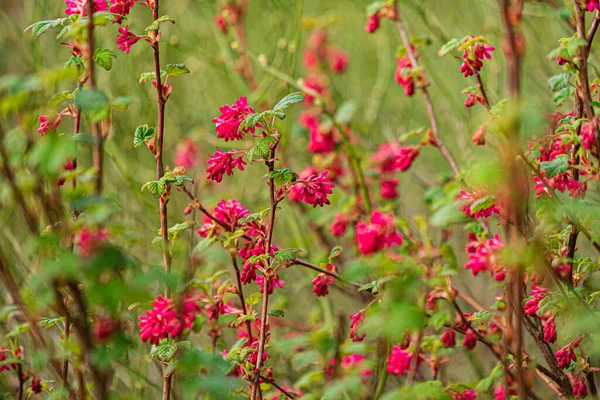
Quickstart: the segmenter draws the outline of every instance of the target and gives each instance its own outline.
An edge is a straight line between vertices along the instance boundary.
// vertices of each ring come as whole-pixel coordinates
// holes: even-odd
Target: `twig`
[[[422,93],[430,120],[431,128],[436,144],[457,177],[460,173],[459,169],[453,157],[449,152],[440,135],[438,125],[437,119],[434,108],[428,93],[427,87],[424,84],[421,88]],[[407,54],[412,65],[412,68],[418,68],[418,64],[403,22],[400,16],[398,0],[394,2],[396,18],[395,21]]]
[[[92,122],[91,125],[92,135],[94,140],[93,161],[94,167],[96,171],[95,182],[95,195],[101,195],[103,188],[103,139],[98,122]],[[87,57],[89,90],[93,91],[96,85],[95,74],[94,47],[94,1],[87,1],[87,8],[88,19],[87,28],[87,42],[88,52]]]
[[[246,304],[243,292],[243,286],[241,280],[240,270],[237,263],[236,257],[232,253],[231,257],[232,263],[235,271],[237,282],[237,293],[240,300],[244,315],[248,315],[247,314]],[[247,330],[250,345],[254,341],[250,321],[246,319],[245,323]]]

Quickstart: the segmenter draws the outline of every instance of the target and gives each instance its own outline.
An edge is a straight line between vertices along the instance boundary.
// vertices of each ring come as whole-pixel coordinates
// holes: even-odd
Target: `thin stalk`
[[[101,195],[103,188],[103,138],[101,134],[99,124],[96,122],[92,122],[91,125],[92,135],[94,140],[93,159],[94,167],[96,171],[95,181],[95,195]],[[87,42],[88,52],[87,56],[88,72],[88,82],[90,91],[94,90],[96,86],[94,54],[94,23],[93,19],[94,11],[94,1],[88,1],[87,4],[88,22],[87,27]]]

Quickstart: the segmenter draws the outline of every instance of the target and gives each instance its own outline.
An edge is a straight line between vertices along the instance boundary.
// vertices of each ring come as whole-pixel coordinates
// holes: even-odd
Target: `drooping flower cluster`
[[[115,15],[116,22],[120,24],[122,22],[123,18],[127,16],[138,0],[110,0],[111,5],[110,8],[110,12],[118,15]]]
[[[460,68],[460,70],[465,77],[472,76],[476,71],[480,71],[483,66],[483,59],[491,59],[491,53],[496,49],[488,43],[482,38],[477,38],[474,36],[466,37],[463,43],[464,50],[462,56],[463,62]]]
[[[187,169],[196,167],[199,163],[199,148],[192,138],[186,137],[178,144],[176,150],[174,160],[175,165],[183,167]]]
[[[409,352],[408,349],[403,348],[399,345],[392,346],[391,352],[387,360],[387,372],[393,374],[400,376],[406,373],[410,369],[411,365],[411,361],[413,357],[413,353]],[[417,366],[421,364],[423,360],[421,356],[418,356],[417,362]]]
[[[524,305],[524,311],[526,315],[531,316],[536,315],[539,310],[540,304],[541,301],[550,294],[550,289],[543,288],[537,285],[532,285],[532,291],[529,293],[531,297]]]
[[[372,33],[379,29],[382,18],[386,18],[391,20],[395,20],[397,16],[396,12],[394,8],[388,4],[383,4],[374,10],[368,9],[367,14],[368,19],[366,24],[365,29],[368,33]]]
[[[225,140],[226,142],[230,140],[241,140],[246,133],[250,132],[254,133],[256,128],[250,127],[239,128],[243,121],[250,115],[256,112],[248,105],[246,96],[242,96],[233,104],[229,105],[225,105],[219,109],[222,114],[218,117],[214,118],[212,121],[215,125],[215,129],[217,133],[217,137]]]
[[[359,342],[363,341],[366,336],[366,332],[358,333],[358,329],[364,321],[365,315],[364,317],[365,310],[363,309],[356,313],[357,314],[350,315],[351,323],[350,327],[351,329],[349,336],[353,342]]]
[[[468,217],[475,218],[487,218],[495,214],[499,214],[500,210],[493,197],[489,196],[485,189],[479,189],[481,190],[476,190],[471,193],[463,189],[457,197],[457,200],[465,202],[461,209]]]
[[[242,218],[244,218],[250,215],[250,211],[241,203],[234,199],[226,200],[222,200],[216,205],[215,210],[215,217],[220,221],[224,223],[234,230],[238,227],[238,221]]]
[[[39,394],[42,393],[43,389],[42,384],[40,379],[35,377],[32,377],[30,384],[30,391],[35,394]]]
[[[575,398],[584,398],[586,397],[588,393],[587,388],[585,382],[585,378],[582,376],[577,376],[573,381],[573,389],[572,393]],[[598,3],[598,6],[600,10],[600,3]]]
[[[600,0],[587,0],[586,10],[589,12],[593,12],[596,10],[600,10]]]
[[[119,27],[118,29],[119,35],[118,33],[116,43],[120,50],[126,52],[126,54],[129,54],[132,46],[145,37],[134,34],[134,33],[129,31],[129,26],[127,25],[124,27]]]
[[[313,288],[313,293],[320,297],[328,296],[329,292],[328,287],[334,283],[334,279],[330,276],[324,273],[320,273],[312,280]]]
[[[87,15],[88,9],[88,0],[64,0],[67,7],[64,14],[71,15],[78,15],[82,17]],[[94,8],[94,12],[105,11],[109,8],[106,0],[93,0]]]
[[[403,147],[396,143],[392,142],[388,142],[380,145],[378,149],[374,154],[372,158],[372,161],[376,168],[380,173],[401,172],[405,171],[410,168],[413,162],[420,153],[420,148],[417,146],[409,146]]]
[[[571,344],[568,344],[556,352],[554,355],[557,361],[559,368],[563,369],[568,368],[572,361],[578,361]]]
[[[233,150],[225,152],[221,150],[217,147],[214,154],[209,154],[209,158],[208,162],[209,166],[206,171],[207,173],[207,179],[214,180],[217,182],[221,182],[224,174],[228,175],[232,175],[235,168],[237,168],[241,171],[244,171],[244,166],[246,163],[243,159],[243,155],[236,157],[234,156],[240,152]]]
[[[395,73],[395,79],[399,86],[404,87],[405,95],[410,97],[414,95],[417,84],[421,87],[426,85],[424,71],[416,72],[415,67],[412,63],[410,57],[407,52],[403,57],[397,59],[397,67]],[[415,58],[418,58],[418,53],[416,48],[411,44],[411,48]]]
[[[340,74],[345,72],[347,68],[349,57],[345,51],[334,45],[329,42],[326,29],[316,29],[311,34],[304,49],[303,62],[306,69],[310,71],[317,71],[327,66],[332,73]]]
[[[198,302],[199,298],[196,293],[189,293],[184,295],[181,300],[181,305],[176,304],[172,299],[159,296],[151,303],[152,309],[146,311],[145,315],[139,317],[140,338],[144,342],[148,341],[153,344],[158,344],[160,340],[168,337],[175,338],[181,335],[184,330],[191,330],[196,317],[202,310]]]
[[[502,281],[505,276],[505,271],[503,266],[498,263],[498,251],[504,247],[504,244],[498,235],[495,235],[492,239],[478,238],[474,233],[469,233],[470,242],[467,244],[466,249],[469,259],[465,266],[466,269],[471,269],[473,275],[476,276],[482,271],[488,272],[498,281]]]
[[[332,194],[334,185],[327,176],[328,175],[328,171],[317,173],[313,167],[308,167],[299,174],[299,178],[290,189],[289,198],[294,201],[306,203],[313,206],[313,208],[330,204],[328,197],[328,195]]]
[[[349,221],[348,220],[347,216],[343,213],[338,213],[334,218],[334,220],[330,227],[330,230],[333,235],[337,237],[344,235],[347,230]]]
[[[477,398],[476,393],[475,395],[475,390],[471,389],[467,389],[459,392],[457,391],[450,392],[450,396],[451,396],[453,400],[476,400]]]
[[[362,221],[356,225],[356,240],[359,252],[364,255],[369,255],[394,245],[402,245],[403,241],[402,236],[397,230],[395,216],[391,213],[383,213],[377,210],[373,210],[369,223]]]
[[[89,257],[97,253],[108,240],[109,238],[108,232],[103,227],[95,228],[91,228],[83,227],[77,234],[75,238],[75,244],[77,251],[81,257]]]

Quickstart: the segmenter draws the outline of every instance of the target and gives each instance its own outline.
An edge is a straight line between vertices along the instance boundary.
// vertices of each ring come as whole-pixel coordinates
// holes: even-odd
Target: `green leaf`
[[[16,325],[12,330],[7,333],[5,337],[8,338],[15,337],[22,333],[30,331],[30,327],[29,323],[21,323],[23,324]]]
[[[554,92],[569,86],[569,81],[572,75],[570,72],[566,72],[558,75],[552,76],[554,77],[549,78],[548,83],[547,81],[548,88]]]
[[[56,94],[48,101],[48,105],[50,105],[55,106],[59,104],[64,100],[71,100],[75,98],[74,94],[70,91],[63,91]]]
[[[153,359],[158,359],[156,360],[167,362],[171,360],[177,352],[178,348],[177,344],[167,339],[162,339],[158,345],[153,345],[149,355]]]
[[[155,72],[144,72],[146,73],[141,73],[140,76],[139,83],[144,83],[151,80],[155,80],[156,79],[156,75]]]
[[[276,185],[281,186],[287,183],[291,182],[295,182],[298,178],[298,174],[288,168],[280,169],[270,172],[269,177],[273,179]]]
[[[351,122],[353,116],[356,110],[356,103],[352,102],[344,102],[337,110],[334,118],[338,123],[342,124],[346,124]]]
[[[574,37],[569,40],[567,47],[568,52],[571,57],[575,56],[578,52],[580,47],[587,46],[587,42],[584,38]]]
[[[467,220],[467,218],[456,203],[446,205],[438,209],[433,215],[430,220],[432,225],[441,228],[446,227],[451,224],[462,222]]]
[[[284,316],[284,311],[280,309],[274,308],[268,311],[268,315],[270,315],[279,318],[283,318]]]
[[[33,24],[27,27],[24,31],[24,34],[30,30],[35,39],[36,38],[47,32],[49,30],[53,28],[57,27],[61,25],[69,19],[67,18],[58,18],[60,19],[52,20],[40,21]]]
[[[285,249],[277,251],[274,252],[275,256],[275,261],[290,261],[295,259],[296,258],[295,254],[303,252],[301,251],[303,250],[296,248],[288,248],[290,249]]]
[[[148,189],[148,191],[152,193],[156,198],[160,197],[163,193],[165,188],[165,184],[163,182],[159,181],[149,181],[144,184],[141,189],[143,191],[144,189]]]
[[[158,30],[161,23],[168,22],[175,24],[175,21],[174,17],[168,15],[164,15],[155,20],[151,25],[146,28],[145,29],[146,32],[153,30]]]
[[[297,92],[289,94],[279,101],[273,109],[275,111],[283,111],[290,107],[291,105],[300,103],[305,100],[305,94],[302,92]]]
[[[470,209],[472,213],[473,213],[489,208],[494,205],[495,201],[494,197],[490,196],[486,196],[477,200],[471,204]]]
[[[167,64],[162,72],[161,70],[161,76],[179,76],[184,74],[188,74],[190,73],[189,69],[184,65],[186,64]]]
[[[109,118],[110,112],[110,105],[108,96],[103,92],[99,90],[87,90],[78,92],[75,98],[76,106],[81,107],[82,111],[89,115],[93,122],[98,122]]]
[[[461,40],[454,38],[453,38],[443,45],[438,52],[438,56],[442,57],[451,52],[457,49],[460,44],[461,44]]]
[[[204,238],[198,242],[199,243],[195,246],[194,251],[196,253],[201,253],[208,249],[209,248],[217,241],[217,237],[213,237],[209,238]]]
[[[112,58],[117,58],[114,52],[108,49],[104,48],[97,48],[94,53],[94,62],[101,67],[108,71],[112,68]]]
[[[125,111],[128,107],[130,105],[138,102],[137,99],[130,97],[124,96],[120,96],[122,97],[118,97],[112,101],[112,107],[117,109],[121,111]]]
[[[387,5],[388,1],[375,1],[373,2],[367,6],[367,14],[368,16],[372,15],[376,13],[380,10]]]
[[[277,140],[273,136],[268,136],[263,138],[259,143],[251,148],[246,155],[247,159],[251,162],[255,159],[266,159],[269,157],[270,149],[269,143]]]
[[[390,275],[374,281],[373,281],[362,286],[358,288],[358,291],[363,291],[368,290],[372,292],[373,294],[377,294],[380,290],[380,285],[386,282],[392,281],[398,279],[398,277],[394,275]]]
[[[134,147],[136,148],[142,145],[146,142],[153,138],[156,134],[155,129],[145,124],[137,127],[134,134]]]
[[[260,122],[261,118],[263,118],[263,114],[262,113],[258,113],[256,114],[252,114],[247,116],[238,128],[238,132],[240,130],[251,128],[255,128],[258,123]]]
[[[184,230],[192,228],[195,224],[195,222],[193,221],[186,221],[182,223],[179,223],[168,229],[170,234],[175,234],[180,232]]]
[[[542,172],[544,172],[547,179],[550,179],[558,175],[566,172],[569,166],[568,162],[569,158],[567,155],[559,155],[554,159],[550,161],[541,162],[540,166]]]

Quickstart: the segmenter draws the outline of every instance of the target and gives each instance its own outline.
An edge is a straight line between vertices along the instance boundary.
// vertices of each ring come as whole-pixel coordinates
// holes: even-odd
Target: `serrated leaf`
[[[270,149],[269,143],[275,141],[276,139],[270,136],[266,136],[268,137],[263,138],[260,142],[251,148],[246,155],[246,156],[249,161],[253,161],[255,159],[266,159],[269,157]]]
[[[388,1],[377,1],[373,2],[367,6],[367,14],[368,16],[372,15],[376,13],[380,10],[387,5]]]
[[[358,288],[358,291],[363,291],[368,290],[372,292],[373,294],[377,294],[380,290],[380,288],[381,284],[394,280],[398,279],[398,277],[394,275],[390,275],[374,281],[373,281],[362,286]]]
[[[541,162],[540,167],[542,172],[544,172],[547,179],[550,179],[558,175],[566,172],[569,166],[568,162],[569,158],[567,155],[559,155],[554,159],[550,161]]]
[[[275,261],[290,261],[295,259],[296,257],[295,255],[302,252],[302,250],[297,248],[288,248],[290,249],[285,249],[277,251],[274,252],[275,256]]]
[[[58,18],[60,19],[52,20],[40,21],[33,24],[27,27],[24,31],[25,33],[31,30],[33,36],[36,38],[47,32],[47,31],[51,29],[59,26],[68,20],[68,18]]]
[[[179,223],[168,229],[170,234],[175,234],[181,231],[192,228],[195,224],[195,222],[193,221],[184,221],[186,222]]]
[[[48,101],[48,105],[50,105],[55,106],[59,104],[64,100],[69,100],[74,99],[74,94],[70,91],[63,91],[56,94]]]
[[[144,72],[146,73],[141,73],[140,76],[139,83],[144,83],[151,80],[155,80],[156,79],[156,75],[155,72]]]
[[[276,185],[281,186],[288,183],[296,181],[299,177],[297,173],[288,168],[280,169],[270,172],[269,177],[273,179]]]
[[[477,200],[470,205],[470,209],[472,213],[475,213],[484,209],[485,209],[489,208],[494,205],[495,201],[494,197],[490,196],[485,196]]]
[[[567,72],[558,75],[552,76],[554,77],[549,78],[548,83],[547,81],[548,88],[554,92],[558,90],[562,89],[568,86],[569,84],[569,80],[572,75],[571,73]]]
[[[567,47],[567,50],[570,56],[572,57],[578,54],[579,48],[587,45],[587,41],[582,38],[576,37],[574,37],[569,40]]]
[[[178,348],[177,344],[167,339],[163,339],[158,345],[153,345],[149,355],[153,359],[158,359],[156,360],[167,362],[171,360],[177,352]]]
[[[8,338],[15,337],[22,333],[26,332],[30,330],[30,326],[29,323],[23,323],[16,326],[10,331],[7,333],[5,337]]]
[[[273,110],[280,112],[285,110],[291,106],[291,105],[300,103],[305,100],[305,94],[302,92],[296,92],[287,95],[277,103]]]
[[[461,40],[454,38],[453,38],[443,45],[438,52],[438,56],[442,57],[451,52],[457,49],[461,43]]]
[[[147,32],[153,30],[158,30],[161,23],[168,22],[175,24],[175,20],[174,17],[168,15],[164,15],[155,20],[151,25],[145,28],[146,33]]]
[[[99,90],[85,90],[77,93],[75,97],[75,102],[76,106],[81,107],[82,111],[89,115],[93,122],[98,122],[109,118],[110,112],[110,104],[108,96],[103,92]]]
[[[284,316],[284,311],[280,309],[274,308],[268,311],[268,315],[270,315],[279,318],[283,318]]]
[[[209,248],[217,241],[217,237],[212,237],[210,238],[204,238],[198,242],[199,243],[195,246],[194,251],[196,253],[201,253]]]
[[[141,189],[142,191],[147,188],[149,192],[153,194],[156,198],[160,197],[164,191],[165,187],[164,183],[160,181],[149,181],[144,184]]]
[[[179,76],[184,74],[188,74],[190,73],[189,69],[184,65],[186,64],[167,64],[162,72],[161,70],[161,76]]]
[[[129,105],[134,104],[138,102],[137,99],[130,97],[124,96],[123,96],[115,98],[112,103],[112,107],[117,109],[121,111],[125,111],[128,107]]]
[[[256,126],[260,121],[264,114],[260,113],[256,113],[254,114],[248,115],[240,125],[238,128],[238,131],[244,129],[255,128]]]
[[[149,126],[145,124],[137,127],[134,134],[134,147],[136,148],[142,145],[147,141],[153,138],[156,134],[155,128]]]
[[[99,48],[94,51],[94,62],[101,67],[108,71],[112,68],[112,58],[117,58],[114,52],[108,49],[104,48]]]
[[[462,222],[467,220],[465,215],[459,208],[458,204],[449,204],[438,209],[433,215],[430,220],[431,224],[434,226],[442,228],[454,223]]]

